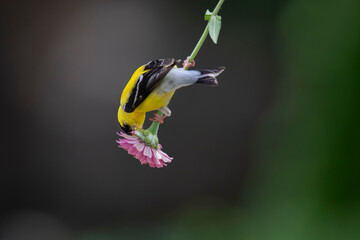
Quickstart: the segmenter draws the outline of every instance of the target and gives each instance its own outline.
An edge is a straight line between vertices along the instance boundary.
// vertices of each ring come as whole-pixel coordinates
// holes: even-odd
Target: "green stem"
[[[194,49],[191,54],[188,61],[190,63],[193,61],[204,42],[209,32],[209,23],[208,23],[203,33]],[[151,132],[152,134],[157,135],[158,129],[160,125],[160,122],[155,122],[155,120],[147,130]],[[219,0],[219,1],[216,6],[212,13],[212,15],[216,16],[225,0]],[[159,109],[158,111],[158,115],[161,116],[163,115],[163,111],[162,113]],[[189,68],[187,67],[184,69],[186,70]]]
[[[225,0],[219,0],[219,1],[215,8],[213,12],[213,16],[214,14],[216,16],[220,9]]]
[[[190,63],[193,61],[201,47],[205,40],[209,32],[209,23],[208,23],[203,33],[194,49],[191,54],[188,61]],[[212,13],[212,15],[216,16],[225,0],[219,0],[219,1]],[[187,67],[184,69],[186,70],[189,68]]]
[[[152,122],[151,126],[146,130],[150,131],[153,135],[157,135],[158,129],[160,125],[160,122],[155,121],[153,122]],[[162,113],[159,109],[157,113],[160,117],[163,115],[163,111]]]
[[[190,63],[193,61],[201,47],[205,40],[209,32],[209,26],[207,25],[202,35],[194,49],[191,54],[188,60],[189,64]],[[190,67],[186,67],[185,70],[186,70]]]

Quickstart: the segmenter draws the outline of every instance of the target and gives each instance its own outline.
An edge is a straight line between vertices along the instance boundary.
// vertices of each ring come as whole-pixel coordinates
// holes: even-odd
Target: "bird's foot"
[[[166,115],[160,116],[156,113],[154,113],[155,117],[151,118],[150,117],[150,121],[156,122],[160,122],[160,124],[164,123],[164,118],[168,117]]]
[[[190,57],[189,55],[185,61],[184,59],[183,66],[184,70],[186,68],[195,66],[195,62],[193,59],[191,63],[189,63],[189,59]]]

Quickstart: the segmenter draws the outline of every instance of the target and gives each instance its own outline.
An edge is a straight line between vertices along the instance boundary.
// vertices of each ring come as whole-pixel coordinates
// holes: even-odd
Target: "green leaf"
[[[206,21],[210,20],[211,15],[212,17],[212,12],[211,12],[207,9],[204,17]]]
[[[219,34],[221,27],[221,17],[219,16],[211,16],[208,25],[209,23],[209,33],[211,38],[216,45],[217,43],[217,42]]]

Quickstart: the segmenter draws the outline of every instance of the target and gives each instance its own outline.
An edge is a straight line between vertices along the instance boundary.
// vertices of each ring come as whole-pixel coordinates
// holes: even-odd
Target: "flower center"
[[[140,140],[147,145],[157,149],[159,148],[159,141],[157,135],[152,134],[150,131],[143,129],[139,129],[135,131],[135,134],[138,138]]]

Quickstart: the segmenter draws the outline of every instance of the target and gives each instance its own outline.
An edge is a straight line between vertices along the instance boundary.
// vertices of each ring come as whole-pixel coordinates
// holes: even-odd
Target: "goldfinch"
[[[212,69],[200,70],[185,70],[177,67],[176,65],[182,61],[171,58],[167,59],[163,59],[155,60],[143,65],[136,70],[123,90],[120,101],[120,105],[118,111],[118,120],[124,133],[129,133],[136,129],[142,128],[145,118],[147,112],[157,110],[161,110],[164,114],[164,116],[170,116],[172,111],[167,107],[176,90],[182,87],[189,86],[195,84],[218,85],[216,78],[220,73],[224,71],[225,67],[220,67]],[[163,120],[155,117],[154,121],[161,121]]]

